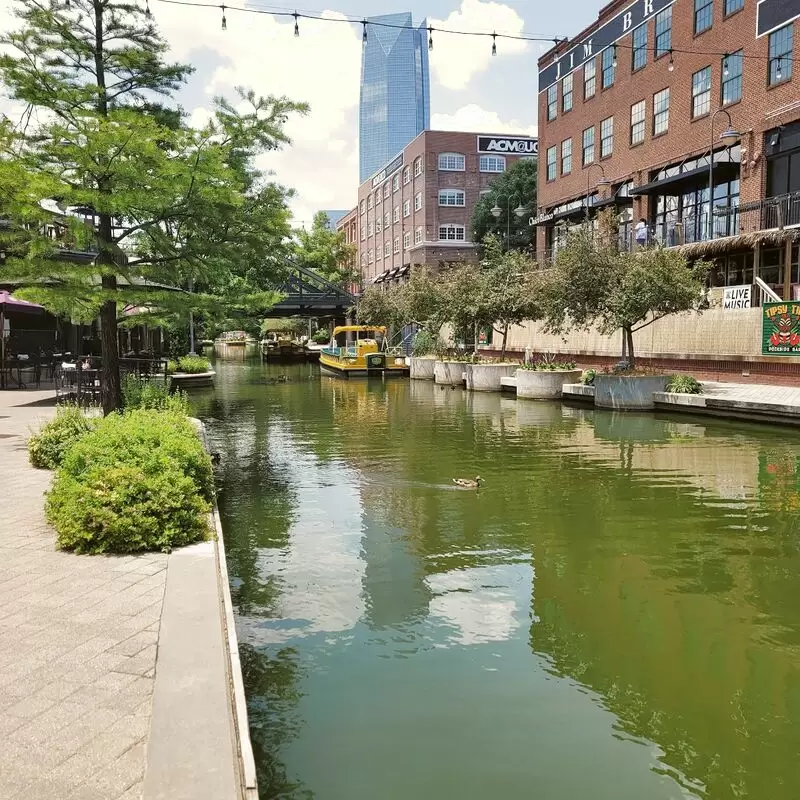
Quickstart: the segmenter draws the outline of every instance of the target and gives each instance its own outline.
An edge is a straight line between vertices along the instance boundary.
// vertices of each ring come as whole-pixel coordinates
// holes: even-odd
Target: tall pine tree
[[[189,296],[151,290],[155,282],[181,287],[191,281],[202,290],[191,302],[216,307],[267,303],[286,256],[290,232],[286,190],[266,180],[252,165],[254,155],[289,142],[282,128],[291,112],[305,113],[307,107],[284,98],[261,98],[240,89],[237,105],[217,99],[213,119],[202,129],[191,129],[171,99],[192,68],[167,62],[167,47],[148,12],[135,3],[112,0],[23,0],[14,10],[22,25],[1,39],[0,78],[8,95],[28,106],[20,125],[0,127],[0,214],[9,222],[4,248],[8,255],[3,273],[51,310],[82,318],[100,316],[103,408],[107,414],[121,403],[117,325],[124,304],[157,303],[160,309],[188,310]],[[91,265],[69,262],[43,228],[52,218],[53,200],[63,212],[54,219],[61,228],[60,244],[97,253]]]

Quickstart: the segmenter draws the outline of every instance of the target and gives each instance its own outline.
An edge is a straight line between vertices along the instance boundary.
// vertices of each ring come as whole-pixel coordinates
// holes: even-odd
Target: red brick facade
[[[358,259],[365,286],[381,275],[392,280],[403,276],[411,265],[422,264],[436,266],[441,263],[475,259],[476,246],[472,241],[471,222],[473,211],[482,191],[487,189],[498,173],[487,168],[497,169],[501,162],[506,169],[523,155],[508,153],[478,153],[478,138],[490,134],[426,131],[418,136],[382,171],[358,188]],[[453,154],[447,169],[440,162],[441,154]],[[494,135],[496,139],[524,139],[528,137]],[[440,192],[448,190],[458,193],[440,200]],[[484,162],[481,170],[481,156],[489,156],[494,161]],[[454,204],[443,204],[451,199]]]

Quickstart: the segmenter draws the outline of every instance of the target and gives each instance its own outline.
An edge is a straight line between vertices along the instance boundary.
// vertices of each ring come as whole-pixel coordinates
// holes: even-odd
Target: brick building
[[[537,140],[525,137],[455,132],[423,131],[377,173],[359,186],[357,207],[340,222],[340,227],[353,225],[351,214],[358,214],[358,259],[364,284],[402,279],[413,265],[422,264],[434,267],[444,263],[473,260],[476,256],[476,244],[471,241],[471,219],[477,201],[495,177],[521,158],[537,157]]]
[[[601,209],[610,209],[619,225],[620,244],[631,247],[636,241],[635,223],[644,218],[648,240],[683,248],[688,256],[715,258],[714,285],[749,285],[757,275],[784,297],[800,297],[798,250],[800,221],[800,0],[651,0],[615,0],[601,10],[598,19],[572,40],[559,43],[540,59],[538,112],[541,161],[538,181],[537,250],[541,259],[551,257],[571,225],[590,219],[594,225]],[[709,154],[713,153],[713,214],[709,215]]]

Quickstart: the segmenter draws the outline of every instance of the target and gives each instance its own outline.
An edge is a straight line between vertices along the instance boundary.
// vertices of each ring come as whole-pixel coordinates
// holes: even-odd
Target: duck
[[[453,483],[462,488],[478,489],[483,480],[480,476],[477,476],[473,479],[453,478]]]
[[[221,460],[221,455],[217,452],[211,452],[210,457],[212,464],[217,465],[219,464]]]

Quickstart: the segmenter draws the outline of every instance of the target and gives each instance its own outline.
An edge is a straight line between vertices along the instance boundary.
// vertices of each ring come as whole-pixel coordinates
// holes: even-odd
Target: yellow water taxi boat
[[[387,346],[386,327],[349,325],[334,328],[330,344],[321,350],[319,360],[322,369],[340,376],[370,376],[375,375],[388,376],[395,375],[402,376],[410,374],[401,348]]]

